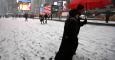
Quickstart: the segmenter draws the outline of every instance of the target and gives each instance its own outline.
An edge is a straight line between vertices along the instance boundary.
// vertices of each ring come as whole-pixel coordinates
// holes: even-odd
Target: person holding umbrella
[[[65,22],[64,30],[61,44],[59,50],[56,55],[55,58],[55,60],[72,60],[72,58],[75,53],[78,46],[78,36],[80,29],[80,27],[86,24],[87,23],[87,19],[85,19],[85,20],[81,22],[80,20],[81,20],[80,16],[84,11],[84,6],[83,6],[79,4],[76,8],[69,11],[69,15],[66,21]]]
[[[87,19],[83,19],[85,20],[81,22],[80,19],[81,21],[80,15],[85,11],[83,10],[88,10],[96,8],[102,8],[107,5],[111,4],[111,1],[107,0],[106,1],[104,0],[72,0],[72,2],[70,2],[68,8],[71,8],[70,12],[69,10],[69,15],[66,21],[65,22],[63,35],[61,44],[59,49],[55,57],[55,60],[72,60],[72,58],[76,51],[78,46],[78,36],[80,29],[80,27],[86,24],[87,23]]]

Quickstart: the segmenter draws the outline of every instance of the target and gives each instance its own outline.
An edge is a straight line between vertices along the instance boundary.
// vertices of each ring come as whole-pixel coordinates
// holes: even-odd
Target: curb
[[[115,26],[115,23],[105,23],[105,21],[100,22],[102,21],[94,21],[92,20],[91,22],[91,19],[87,19],[90,20],[86,23],[89,24],[96,25],[109,26]],[[51,21],[54,21],[65,22],[65,20],[52,19]],[[97,20],[96,18],[95,20]]]

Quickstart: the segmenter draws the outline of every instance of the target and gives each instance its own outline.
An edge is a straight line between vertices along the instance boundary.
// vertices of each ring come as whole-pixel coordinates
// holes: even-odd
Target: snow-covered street
[[[50,21],[48,19],[48,24],[41,24],[39,20],[40,19],[29,19],[28,23],[27,21],[26,23],[24,18],[1,18],[0,21],[0,60],[51,60],[52,57],[53,59],[55,55],[58,50],[58,49],[60,45],[63,32],[64,22]],[[77,59],[75,60],[115,60],[115,28],[114,26],[110,26],[92,25],[88,24],[84,26],[83,26],[79,34],[79,44],[78,48],[76,52]]]

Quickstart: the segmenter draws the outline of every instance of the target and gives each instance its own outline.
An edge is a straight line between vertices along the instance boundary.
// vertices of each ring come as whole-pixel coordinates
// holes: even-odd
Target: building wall
[[[47,2],[51,4],[52,4],[56,1],[60,1],[58,0],[31,0],[31,8],[32,6],[31,11],[34,13],[39,13],[40,11],[40,9],[41,5],[46,3]],[[62,1],[71,1],[69,0],[59,0]]]
[[[16,2],[16,0],[0,0],[0,15],[4,15],[9,12],[11,13],[15,13],[17,5]]]
[[[36,14],[37,13],[39,13],[39,7],[41,0],[31,0],[31,11]]]
[[[0,15],[5,15],[5,13],[7,9],[5,8],[7,8],[7,4],[3,4],[5,3],[5,0],[1,0],[0,3]]]
[[[32,10],[31,8],[32,12],[36,14],[36,13],[39,14],[40,12],[41,5],[45,4],[46,1],[44,0],[31,0],[31,2]]]

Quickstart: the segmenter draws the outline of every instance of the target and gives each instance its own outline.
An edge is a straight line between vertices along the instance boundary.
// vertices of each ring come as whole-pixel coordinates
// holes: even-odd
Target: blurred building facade
[[[9,13],[15,14],[17,6],[17,4],[16,0],[0,0],[0,15],[7,15]]]
[[[31,11],[36,14],[39,14],[41,5],[45,3],[45,0],[31,0]]]
[[[39,13],[41,9],[42,10],[44,8],[42,8],[45,4],[46,3],[50,3],[48,4],[53,5],[55,3],[53,2],[64,1],[70,2],[72,0],[31,0],[31,11],[34,13]]]

